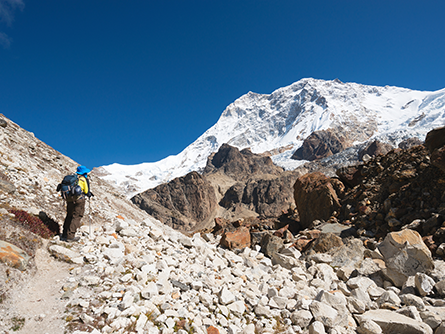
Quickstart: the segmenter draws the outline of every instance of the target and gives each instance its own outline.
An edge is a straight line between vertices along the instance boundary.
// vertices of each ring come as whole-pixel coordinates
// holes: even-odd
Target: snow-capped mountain
[[[445,125],[445,89],[434,92],[415,91],[403,88],[370,86],[353,83],[343,83],[337,79],[333,81],[310,79],[301,80],[291,85],[278,89],[270,94],[258,94],[250,92],[236,100],[225,109],[217,123],[209,129],[194,142],[176,156],[170,156],[158,162],[133,165],[114,164],[101,167],[98,172],[104,178],[123,190],[128,197],[195,170],[203,169],[210,153],[216,152],[224,142],[241,149],[249,147],[254,153],[269,153],[275,163],[287,169],[294,169],[303,162],[290,159],[292,155],[312,132],[319,130],[334,129],[346,135],[352,144],[360,143],[376,138],[394,145],[410,137],[417,137],[423,141],[427,132],[433,128]]]

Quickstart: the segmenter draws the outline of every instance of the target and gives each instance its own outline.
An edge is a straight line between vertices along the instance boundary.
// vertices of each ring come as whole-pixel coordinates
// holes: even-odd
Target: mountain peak
[[[313,132],[330,129],[344,135],[350,143],[355,144],[377,139],[395,145],[411,136],[423,140],[427,132],[433,128],[445,125],[445,89],[434,92],[424,92],[389,86],[382,87],[365,85],[354,83],[344,83],[337,79],[329,81],[311,78],[304,78],[288,86],[279,88],[269,94],[261,94],[249,92],[231,103],[223,112],[217,123],[179,154],[154,163],[129,166],[118,165],[102,166],[108,174],[103,177],[122,189],[129,197],[145,190],[194,170],[199,171],[205,167],[208,156],[218,150],[221,145],[226,143],[239,149],[250,148],[253,153],[280,152],[272,156],[273,161],[280,166],[292,170],[303,162],[290,159],[292,155]]]

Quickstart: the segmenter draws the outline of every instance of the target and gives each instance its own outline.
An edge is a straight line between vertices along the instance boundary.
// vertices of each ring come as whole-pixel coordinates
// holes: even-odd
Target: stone
[[[227,248],[232,250],[235,249],[243,249],[251,246],[251,241],[250,232],[248,228],[243,225],[232,232],[227,231],[223,233],[222,237],[220,241],[220,245]]]
[[[326,333],[325,328],[322,322],[320,321],[314,321],[309,327],[309,334],[324,334]]]
[[[54,256],[59,259],[69,263],[74,263],[76,258],[77,258],[81,255],[80,254],[65,247],[53,244],[48,247],[49,252]]]
[[[442,323],[442,321],[441,317],[437,314],[428,310],[426,310],[421,312],[420,313],[420,318],[421,316],[423,322],[425,323],[434,330],[435,329]]]
[[[243,301],[239,300],[240,301],[236,301],[226,306],[236,317],[242,316],[246,309],[245,305]]]
[[[219,293],[218,298],[219,296],[219,302],[223,305],[227,305],[234,302],[236,298],[235,297],[233,293],[225,287],[223,287]]]
[[[435,283],[434,287],[437,292],[439,296],[444,297],[445,297],[445,280],[438,281],[440,282]]]
[[[338,211],[341,206],[337,195],[334,188],[327,177],[323,174],[319,172],[307,174],[298,178],[294,185],[294,198],[300,218],[300,222],[303,229],[309,227],[314,220],[323,220],[327,221],[331,216],[334,211]]]
[[[4,180],[0,178],[0,190],[1,190],[7,193],[12,194],[16,191],[16,188],[14,184],[8,181]]]
[[[362,322],[358,328],[357,327],[357,332],[360,334],[379,334],[383,333],[381,327],[375,322],[371,320],[367,320],[363,322]]]
[[[25,251],[14,245],[5,241],[0,240],[0,262],[4,263],[11,267],[18,269],[22,271],[26,270],[29,262],[30,257]]]
[[[279,253],[284,246],[284,244],[283,239],[280,238],[276,236],[270,234],[266,234],[263,238],[261,242],[261,246],[262,250],[266,256],[273,257],[275,253]]]
[[[441,148],[441,147],[445,146],[445,127],[439,127],[441,128],[436,128],[427,133],[425,140],[425,144],[424,145],[426,146],[430,153],[433,153],[435,149]]]
[[[432,329],[428,325],[403,315],[388,310],[382,309],[377,310],[372,310],[368,311],[361,315],[357,315],[355,316],[361,326],[363,322],[371,320],[378,324],[384,333],[396,333],[431,334],[433,333]]]
[[[407,316],[417,321],[423,322],[421,321],[423,321],[421,317],[419,312],[415,306],[406,306],[402,308],[397,310],[396,312],[403,315]]]
[[[321,322],[324,326],[331,327],[335,326],[337,323],[338,312],[333,308],[330,306],[320,302],[314,300],[309,306],[310,310],[312,313],[315,320]]]
[[[307,328],[311,322],[313,318],[312,314],[310,311],[306,310],[296,310],[296,311],[292,313],[290,318],[292,322],[292,324],[299,326],[302,328]]]
[[[412,294],[404,294],[400,296],[400,298],[402,303],[407,306],[413,306],[417,308],[417,310],[421,311],[425,310],[425,305],[422,299],[422,298]]]
[[[385,260],[386,266],[385,275],[398,287],[402,287],[409,276],[413,276],[418,272],[425,272],[434,269],[434,263],[430,251],[423,241],[418,232],[407,229],[402,231],[389,233],[386,237],[383,242],[379,244],[378,248]]]
[[[321,233],[319,237],[319,238],[316,239],[312,245],[311,249],[318,253],[325,253],[330,251],[336,248],[340,247],[344,245],[342,239],[333,233]],[[336,260],[338,259],[332,259],[334,260],[330,263],[338,261]]]
[[[418,291],[421,296],[425,296],[431,293],[433,290],[435,283],[435,282],[432,278],[427,275],[423,273],[416,273],[415,278],[415,285]]]

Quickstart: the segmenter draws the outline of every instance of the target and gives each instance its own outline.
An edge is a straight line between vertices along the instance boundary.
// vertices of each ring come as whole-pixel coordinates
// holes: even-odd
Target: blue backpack
[[[79,196],[83,193],[81,188],[78,184],[79,179],[79,175],[77,174],[72,174],[65,176],[61,183],[57,186],[57,191],[60,191],[63,199],[67,199],[68,197]]]

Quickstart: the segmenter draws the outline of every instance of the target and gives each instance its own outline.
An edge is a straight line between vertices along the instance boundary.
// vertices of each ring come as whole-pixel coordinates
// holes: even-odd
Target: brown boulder
[[[0,262],[4,263],[14,268],[21,270],[25,270],[27,266],[29,261],[29,257],[27,253],[14,245],[4,241],[0,241]]]
[[[311,223],[315,220],[328,220],[331,216],[333,212],[338,210],[341,206],[336,192],[329,179],[324,174],[317,172],[313,173],[307,174],[297,179],[294,185],[294,198],[300,218],[300,222],[303,229],[310,226]]]
[[[340,152],[349,147],[344,137],[340,137],[331,130],[322,130],[320,131],[315,131],[305,139],[301,147],[293,154],[292,159],[299,160],[307,160],[311,161],[321,159],[332,155]]]
[[[386,237],[383,242],[379,244],[378,248],[384,258],[386,265],[385,275],[398,287],[402,286],[410,276],[414,276],[418,272],[425,272],[434,269],[434,263],[430,251],[423,241],[422,238],[418,232],[407,229],[402,231],[389,233]]]
[[[445,127],[441,127],[432,130],[428,133],[425,139],[425,145],[431,154],[434,150],[442,147],[445,146]]]
[[[335,248],[340,247],[344,245],[342,239],[336,235],[332,233],[321,233],[319,237],[316,239],[312,245],[311,249],[318,253],[326,253]]]
[[[224,232],[220,242],[220,245],[227,248],[232,250],[235,249],[242,249],[251,246],[251,240],[249,228],[245,227],[246,226],[242,226],[231,232],[227,231]]]

